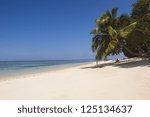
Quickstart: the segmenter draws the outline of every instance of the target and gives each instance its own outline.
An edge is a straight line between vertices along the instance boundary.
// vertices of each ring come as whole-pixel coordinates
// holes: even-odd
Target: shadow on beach
[[[87,69],[92,68],[90,69],[98,68],[102,68],[107,66],[111,66],[124,68],[128,68],[139,67],[140,65],[140,67],[144,66],[142,67],[146,66],[150,67],[150,59],[137,60],[133,60],[127,59],[129,60],[120,60],[120,62],[114,62],[108,63],[104,63],[96,65],[85,67],[80,68],[83,69]]]
[[[114,63],[102,63],[104,64],[93,65],[93,66],[84,67],[80,68],[82,69],[94,68],[92,69],[96,68],[100,68],[112,65],[116,64]]]

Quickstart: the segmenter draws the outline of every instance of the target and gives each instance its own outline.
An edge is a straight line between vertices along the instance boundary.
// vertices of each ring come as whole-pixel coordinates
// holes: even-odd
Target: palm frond
[[[99,46],[96,56],[96,60],[99,60],[103,58],[104,52],[103,48],[100,48]]]
[[[112,39],[113,39],[117,37],[117,33],[116,30],[115,30],[110,26],[108,26],[108,32]]]
[[[125,38],[134,30],[137,24],[137,22],[135,22],[131,24],[123,28],[124,29],[119,30],[119,36]]]
[[[103,24],[108,22],[110,17],[109,15],[110,15],[109,11],[105,13],[100,17],[102,18],[97,19],[96,24],[98,25]]]
[[[114,7],[111,11],[112,17],[114,19],[116,19],[117,16],[117,12],[119,8],[118,7]]]
[[[111,40],[108,45],[108,46],[105,51],[106,56],[107,56],[114,50],[117,45],[117,42],[115,40]]]
[[[121,16],[117,19],[120,21],[128,20],[129,18],[128,14],[124,14],[120,15]]]

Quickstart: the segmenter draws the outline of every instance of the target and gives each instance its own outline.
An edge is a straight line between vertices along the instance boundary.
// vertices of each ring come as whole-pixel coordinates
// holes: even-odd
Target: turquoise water
[[[63,66],[73,65],[74,63],[74,65],[78,63],[81,63],[90,62],[90,60],[45,60],[41,61],[0,61],[0,77],[13,75],[21,73],[29,72],[32,73],[32,71],[39,71],[51,68],[51,69],[56,68],[54,69],[58,69],[62,67],[63,69]]]

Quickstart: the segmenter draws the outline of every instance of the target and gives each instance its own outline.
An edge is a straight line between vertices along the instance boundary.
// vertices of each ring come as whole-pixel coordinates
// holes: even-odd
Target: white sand
[[[117,66],[111,65],[105,65],[104,67],[94,68],[90,68],[95,65],[95,63],[79,66],[64,69],[60,70],[51,71],[40,73],[26,75],[22,75],[17,78],[12,79],[5,81],[0,81],[0,99],[150,99],[150,61],[140,61],[138,62],[125,63],[121,63]]]

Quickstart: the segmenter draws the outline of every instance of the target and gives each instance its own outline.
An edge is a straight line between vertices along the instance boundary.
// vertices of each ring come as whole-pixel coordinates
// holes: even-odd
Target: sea
[[[39,72],[49,70],[54,70],[61,69],[74,66],[87,63],[87,62],[91,62],[93,60],[35,60],[33,61],[0,61],[0,78],[9,76],[22,74],[29,73]]]

